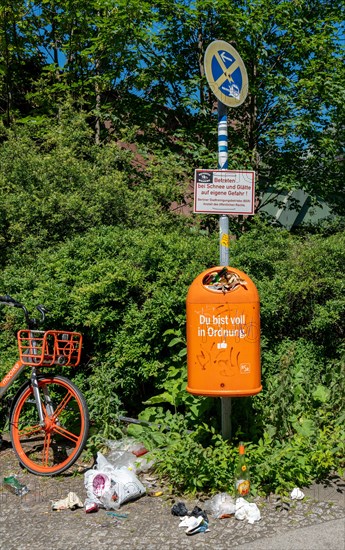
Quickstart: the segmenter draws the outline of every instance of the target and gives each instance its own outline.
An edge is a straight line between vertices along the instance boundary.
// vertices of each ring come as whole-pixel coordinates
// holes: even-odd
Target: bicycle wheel
[[[59,474],[71,466],[77,459],[83,450],[88,436],[89,418],[86,402],[80,390],[68,379],[58,375],[46,375],[40,374],[37,379],[44,417],[44,426],[40,425],[36,404],[33,393],[31,382],[27,382],[19,391],[13,403],[10,418],[10,432],[13,448],[22,465],[32,473],[44,476]]]

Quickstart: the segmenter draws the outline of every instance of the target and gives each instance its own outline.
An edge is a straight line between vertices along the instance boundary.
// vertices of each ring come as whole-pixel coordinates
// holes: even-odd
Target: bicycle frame
[[[17,361],[10,371],[5,376],[0,383],[0,398],[5,394],[8,389],[24,369],[27,365],[23,364],[21,361]],[[32,367],[31,377],[31,381],[32,387],[41,426],[44,426],[44,417],[41,400],[40,399],[37,380],[37,372],[35,367]]]
[[[27,365],[20,358],[13,366],[10,370],[3,378],[0,382],[0,398],[3,396],[16,379],[21,373]],[[25,306],[9,296],[10,295],[0,296],[0,303],[15,307],[22,309],[28,326],[36,326],[36,319],[30,319],[28,312]],[[40,305],[37,308],[41,315],[43,321],[45,317],[46,309],[44,306]],[[33,347],[35,347],[35,343],[33,343]],[[35,372],[35,377],[37,374]]]
[[[3,378],[0,382],[0,398],[5,394],[8,389],[25,368],[26,366],[27,365],[23,364],[19,359],[13,366],[10,370]]]
[[[5,376],[0,383],[0,399],[24,369],[28,365],[19,360],[15,364],[9,372]],[[38,385],[37,380],[37,372],[35,367],[30,367],[32,368],[31,375],[31,382],[34,396],[39,417],[40,425],[44,428],[44,417],[42,405],[39,393]],[[27,353],[30,357],[36,354],[36,341],[35,343],[33,332],[30,333],[32,348],[28,349]]]
[[[40,342],[35,341],[35,331],[28,331],[28,338],[24,339],[29,341],[30,345],[25,347],[25,351],[21,354],[22,360],[17,361],[0,383],[0,399],[27,365],[31,367],[31,383],[34,397],[39,418],[39,423],[43,428],[45,425],[44,414],[41,400],[39,392],[37,376],[38,372],[34,365],[35,358],[37,357],[36,364],[42,362],[40,355],[44,353],[46,346],[45,342],[40,349]],[[55,338],[56,341],[53,348],[56,348],[60,342],[66,342],[67,347],[71,343],[68,339],[69,334],[74,336],[78,333],[68,333],[59,333],[60,339]],[[54,408],[51,402],[48,389],[44,387],[43,392],[45,396],[47,411],[51,416],[54,412]],[[64,364],[60,360],[65,358],[62,356],[55,356],[56,349],[54,349],[54,353],[50,360],[50,364]],[[69,360],[72,360],[72,352],[69,346],[68,351]],[[77,358],[77,362],[79,362],[81,347],[79,347]],[[48,331],[44,334],[54,334],[54,331]]]

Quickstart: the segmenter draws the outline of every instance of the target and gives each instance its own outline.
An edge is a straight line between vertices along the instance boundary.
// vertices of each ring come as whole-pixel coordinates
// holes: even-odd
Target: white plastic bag
[[[95,468],[87,471],[84,476],[84,483],[87,493],[87,499],[89,503],[91,501],[107,509],[114,509],[118,508],[124,503],[130,500],[133,500],[145,494],[146,490],[134,472],[124,468],[114,468],[102,454],[98,452]]]
[[[216,495],[210,500],[205,503],[205,509],[211,514],[213,518],[218,519],[228,517],[235,514],[235,503],[233,498],[227,493],[223,492]]]
[[[106,457],[108,461],[113,467],[118,468],[126,467],[130,470],[132,470],[137,474],[146,472],[150,470],[154,464],[154,459],[148,451],[141,442],[139,442],[133,438],[127,437],[120,440],[107,440],[106,445],[110,450]]]
[[[111,454],[114,452],[119,451],[123,452],[124,451],[134,454],[136,456],[141,456],[147,452],[147,450],[143,444],[135,439],[130,437],[125,437],[118,440],[106,440],[106,444],[110,450],[110,454],[107,455],[108,460],[110,460]]]

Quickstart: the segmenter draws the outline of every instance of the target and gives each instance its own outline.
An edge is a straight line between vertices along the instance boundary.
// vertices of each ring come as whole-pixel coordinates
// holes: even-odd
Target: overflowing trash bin
[[[255,395],[261,391],[260,340],[260,312],[259,295],[255,284],[243,271],[230,267],[218,266],[204,271],[194,280],[189,289],[186,302],[187,314],[187,363],[188,375],[187,390],[190,394],[226,397],[239,397]]]

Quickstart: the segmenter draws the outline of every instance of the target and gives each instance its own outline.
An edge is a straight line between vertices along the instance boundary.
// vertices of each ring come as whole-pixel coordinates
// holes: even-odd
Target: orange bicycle
[[[75,366],[79,365],[82,346],[82,334],[75,332],[50,330],[46,331],[38,330],[39,324],[43,322],[48,311],[43,305],[38,305],[37,309],[41,315],[41,319],[30,318],[26,307],[8,295],[0,297],[0,304],[21,308],[24,312],[27,328],[18,332],[19,359],[0,382],[0,399],[26,366],[31,368],[31,376],[18,391],[12,402],[10,410],[10,434],[13,448],[21,464],[32,473],[44,476],[59,474],[69,468],[79,457],[87,441],[89,426],[89,416],[86,401],[80,390],[66,377],[54,374],[45,374],[40,371],[55,365]]]

